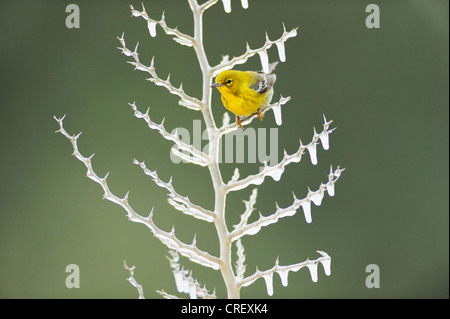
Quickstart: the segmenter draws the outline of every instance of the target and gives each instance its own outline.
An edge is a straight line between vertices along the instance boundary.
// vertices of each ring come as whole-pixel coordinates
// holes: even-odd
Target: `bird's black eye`
[[[227,84],[231,84],[232,82],[232,80],[230,79],[226,81]]]

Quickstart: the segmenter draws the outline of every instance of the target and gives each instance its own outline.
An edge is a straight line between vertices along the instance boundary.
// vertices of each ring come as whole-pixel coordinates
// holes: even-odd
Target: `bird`
[[[263,117],[262,108],[270,103],[273,95],[273,87],[276,80],[276,74],[269,74],[275,67],[278,62],[270,64],[268,74],[261,71],[250,71],[228,70],[223,71],[217,75],[215,82],[210,86],[217,88],[221,94],[221,99],[225,108],[236,115],[236,123],[239,128],[243,129],[241,121],[241,117],[247,117],[252,116],[256,113],[257,117],[262,121]]]

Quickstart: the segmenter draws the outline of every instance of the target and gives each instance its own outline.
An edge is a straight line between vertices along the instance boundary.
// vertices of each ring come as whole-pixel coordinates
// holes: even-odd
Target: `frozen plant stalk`
[[[249,223],[249,219],[254,210],[257,197],[257,188],[253,189],[249,201],[244,201],[245,209],[240,221],[232,230],[228,229],[226,222],[225,206],[227,195],[231,192],[241,190],[251,185],[261,185],[268,176],[279,182],[287,164],[300,162],[305,152],[309,153],[312,164],[317,165],[317,152],[316,147],[320,142],[326,151],[329,147],[329,135],[334,130],[330,128],[332,121],[327,121],[324,115],[323,129],[318,134],[314,128],[312,139],[305,146],[301,141],[298,150],[290,155],[285,150],[283,158],[277,165],[271,166],[265,165],[259,173],[241,178],[237,167],[230,181],[224,183],[219,167],[219,140],[226,134],[238,129],[237,124],[229,124],[229,117],[225,117],[222,124],[219,128],[213,119],[211,102],[212,80],[218,73],[244,63],[252,56],[259,55],[263,70],[269,70],[268,50],[275,45],[278,51],[280,61],[284,62],[286,58],[284,44],[288,39],[297,36],[297,29],[287,31],[283,23],[283,34],[276,40],[270,40],[266,33],[265,45],[256,49],[251,49],[248,44],[245,53],[231,59],[226,55],[218,65],[210,66],[204,50],[202,17],[206,10],[216,4],[219,0],[210,0],[200,4],[195,0],[188,0],[194,19],[194,36],[188,35],[168,26],[163,15],[158,21],[149,17],[143,5],[141,12],[130,5],[132,16],[144,19],[152,37],[156,36],[158,26],[178,43],[193,48],[197,56],[203,79],[203,91],[201,99],[188,95],[180,84],[179,88],[170,83],[170,76],[166,79],[160,78],[156,71],[153,57],[149,66],[144,64],[139,60],[138,45],[132,50],[127,47],[123,33],[119,39],[121,53],[134,59],[128,62],[138,70],[148,73],[150,81],[159,86],[165,87],[170,93],[180,97],[179,104],[189,109],[200,112],[206,125],[209,139],[208,153],[204,153],[193,146],[185,143],[175,134],[169,132],[164,125],[164,121],[158,124],[151,119],[148,110],[143,114],[135,103],[129,103],[136,117],[144,120],[150,129],[158,131],[165,139],[172,141],[179,148],[173,152],[187,162],[209,168],[215,196],[213,212],[191,202],[188,197],[180,195],[173,187],[172,180],[164,181],[159,178],[156,170],[149,169],[143,161],[134,160],[133,163],[137,165],[160,187],[165,188],[168,192],[168,202],[176,209],[195,218],[214,224],[220,244],[220,256],[214,256],[198,248],[195,236],[191,243],[185,243],[177,238],[174,228],[167,232],[156,226],[153,220],[153,208],[149,216],[142,216],[131,207],[128,201],[128,193],[123,197],[118,197],[110,191],[107,181],[108,174],[104,177],[99,177],[94,171],[91,164],[92,156],[84,157],[78,150],[77,141],[80,134],[72,136],[65,131],[62,118],[55,118],[61,127],[58,131],[71,141],[76,158],[83,162],[87,169],[87,176],[103,188],[105,198],[123,207],[127,213],[129,220],[146,225],[157,238],[170,249],[170,261],[177,288],[180,293],[188,293],[190,298],[216,298],[215,291],[211,293],[197,282],[188,271],[182,268],[179,263],[179,254],[198,264],[221,272],[227,291],[227,298],[239,298],[241,288],[248,286],[261,277],[265,280],[268,294],[273,295],[273,275],[277,272],[284,286],[288,286],[288,272],[295,272],[304,267],[308,267],[313,281],[317,281],[318,277],[317,273],[318,263],[322,264],[326,275],[330,275],[331,256],[322,251],[318,251],[319,258],[290,265],[280,265],[277,257],[274,267],[264,271],[256,269],[254,274],[246,276],[244,247],[241,238],[247,235],[255,235],[264,227],[275,223],[281,218],[293,216],[301,206],[307,223],[312,223],[311,202],[319,207],[325,194],[335,196],[335,184],[344,169],[330,169],[327,181],[316,190],[312,191],[308,188],[308,192],[302,199],[294,195],[292,205],[281,209],[276,203],[276,211],[264,217],[261,213],[256,221]],[[281,107],[291,99],[282,97],[279,101],[266,107],[263,111],[273,110],[277,124],[281,126]],[[137,283],[133,276],[135,269],[124,265],[131,273],[130,283],[138,289],[139,297],[143,297],[142,286]],[[231,12],[231,0],[222,0],[225,12]],[[234,264],[231,252],[233,243],[237,246],[237,258]],[[162,291],[158,292],[167,299],[177,297]],[[243,126],[250,123],[255,117],[250,117],[242,122]],[[244,8],[248,7],[248,0],[240,0]]]

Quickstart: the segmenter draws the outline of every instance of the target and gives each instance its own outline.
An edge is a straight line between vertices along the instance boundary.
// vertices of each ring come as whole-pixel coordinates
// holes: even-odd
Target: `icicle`
[[[311,212],[311,202],[309,200],[305,200],[303,201],[302,201],[301,205],[303,209],[306,222],[309,223],[313,222],[312,221]]]
[[[309,152],[311,160],[311,162],[313,165],[317,165],[317,158],[316,143],[313,143],[309,145],[308,144],[307,148]]]
[[[188,286],[189,291],[188,292],[191,299],[197,299],[196,287],[195,283],[191,282],[193,283],[189,283],[189,288]]]
[[[248,0],[241,0],[242,7],[245,9],[249,8],[248,7]]]
[[[286,271],[279,271],[277,272],[279,275],[283,286],[286,287],[288,286],[288,276],[289,270],[284,270]]]
[[[269,67],[268,55],[266,50],[262,50],[264,51],[259,51],[258,53],[260,56],[261,63],[263,71],[263,72],[268,74],[270,72]]]
[[[224,126],[228,126],[230,123],[230,117],[228,113],[226,112],[225,112],[222,118],[223,127]]]
[[[320,206],[323,198],[324,197],[324,193],[321,191],[319,190],[315,192],[311,192],[310,200],[317,206]]]
[[[331,274],[331,260],[327,259],[326,260],[322,260],[321,262],[323,266],[325,274],[328,276],[332,275]]]
[[[273,273],[269,273],[271,274],[266,275],[263,277],[266,283],[267,292],[269,296],[272,296],[273,294]]]
[[[228,13],[232,12],[231,11],[231,0],[222,0],[225,12]]]
[[[148,21],[148,29],[151,36],[152,37],[156,37],[156,27],[157,23],[152,21]]]
[[[332,197],[335,195],[335,190],[334,183],[330,182],[326,185],[326,188],[329,196]]]
[[[321,141],[323,149],[326,150],[330,149],[329,148],[329,135],[327,130],[325,130],[319,137]]]
[[[276,105],[272,106],[273,113],[275,118],[275,121],[278,126],[281,126],[282,124],[281,107],[281,105]]]
[[[176,285],[177,290],[181,293],[184,292],[183,274],[181,271],[175,271],[173,272]]]
[[[277,45],[279,57],[281,62],[285,62],[286,60],[285,49],[284,42],[277,42],[276,45]]]
[[[311,276],[311,278],[313,282],[317,282],[318,280],[317,267],[317,263],[310,263],[306,266],[309,268]]]

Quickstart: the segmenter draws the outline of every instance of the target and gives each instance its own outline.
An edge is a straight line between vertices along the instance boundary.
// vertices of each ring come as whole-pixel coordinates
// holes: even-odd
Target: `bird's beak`
[[[214,83],[209,87],[213,87],[217,88],[223,86],[223,84],[218,83]]]

